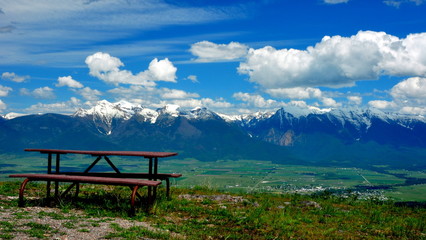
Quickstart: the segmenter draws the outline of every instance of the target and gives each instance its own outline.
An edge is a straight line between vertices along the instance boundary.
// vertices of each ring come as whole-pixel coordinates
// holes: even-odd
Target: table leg
[[[47,173],[50,174],[51,174],[52,160],[52,155],[50,152],[48,155],[48,166]],[[47,191],[46,196],[48,200],[50,197],[50,193],[51,181],[47,181],[47,189],[46,189]]]
[[[148,171],[149,175],[149,180],[152,180],[152,176],[153,172],[152,173],[153,167],[152,168],[153,164],[153,158],[151,157],[149,157],[149,167]],[[152,198],[151,197],[152,189],[152,187],[148,186],[148,199]]]
[[[154,181],[158,180],[155,177],[157,176],[158,172],[158,159],[156,156],[154,159],[154,172],[153,170],[154,177]],[[157,188],[155,186],[153,189],[153,199],[157,198],[156,197]]]
[[[58,152],[56,155],[56,162],[55,169],[56,167],[55,172],[57,175],[60,171],[60,155]],[[59,182],[57,181],[55,181],[55,197],[58,198],[59,196]]]

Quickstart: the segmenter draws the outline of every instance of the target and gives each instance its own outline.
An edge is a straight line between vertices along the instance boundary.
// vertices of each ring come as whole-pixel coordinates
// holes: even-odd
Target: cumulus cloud
[[[45,86],[47,87],[42,87],[35,89],[32,91],[29,90],[25,88],[20,89],[20,94],[22,95],[31,96],[35,98],[42,99],[51,99],[55,98],[55,95],[52,88]]]
[[[8,95],[11,90],[12,92],[12,88],[0,85],[0,97],[4,97]]]
[[[374,100],[369,102],[368,104],[373,107],[386,110],[395,111],[408,114],[426,114],[426,78],[417,77],[413,77],[404,80],[397,84],[390,90],[390,94],[392,98],[392,101],[378,100]]]
[[[101,92],[95,89],[92,89],[88,87],[87,87],[80,89],[76,91],[79,94],[86,100],[87,100],[91,102],[95,102],[99,100],[99,96],[103,95],[102,94]]]
[[[179,106],[185,108],[206,107],[213,110],[217,109],[221,109],[222,111],[227,108],[229,108],[233,106],[232,104],[222,99],[218,99],[216,100],[209,98],[203,98],[201,99],[177,99],[170,102]],[[162,102],[157,106],[161,107],[164,106],[167,102]]]
[[[333,98],[326,97],[322,97],[324,98],[321,98],[321,101],[325,107],[329,107],[336,108],[341,107],[341,103],[337,103]]]
[[[292,88],[286,88],[270,89],[266,89],[265,92],[274,97],[288,99],[317,99],[321,101],[323,106],[326,107],[340,107],[342,103],[338,103],[332,98],[324,96],[325,94],[321,90],[317,88],[305,87],[296,87]]]
[[[274,108],[281,105],[280,103],[275,100],[270,99],[266,99],[261,96],[257,94],[252,94],[240,92],[238,92],[233,94],[233,98],[245,102],[250,106],[258,108]]]
[[[75,97],[71,97],[69,101],[48,104],[38,103],[33,105],[28,108],[25,109],[26,112],[31,113],[52,113],[50,112],[57,113],[74,113],[80,106],[81,108],[81,101]]]
[[[161,94],[161,98],[166,99],[177,99],[194,98],[198,98],[200,97],[199,94],[195,93],[188,93],[184,91],[175,89],[170,89],[164,88],[162,91],[164,92]]]
[[[356,35],[349,37],[334,36],[332,37],[326,36],[316,45],[305,50],[289,49],[278,50],[269,46],[259,49],[250,49],[245,62],[240,63],[238,69],[239,73],[249,75],[249,80],[259,84],[265,88],[320,87],[318,86],[336,87],[353,86],[356,81],[378,79],[381,75],[404,76],[426,76],[426,33],[412,34],[403,39],[382,32],[360,31]]]
[[[248,50],[248,46],[240,43],[234,42],[227,44],[217,44],[207,41],[202,41],[196,43],[191,46],[190,51],[193,55],[197,57],[196,61],[201,62],[212,62],[227,61],[231,61],[238,60],[246,56]]]
[[[293,88],[287,88],[269,89],[265,89],[266,93],[270,94],[271,96],[280,98],[299,99],[319,98],[322,96],[322,92],[320,89],[316,88],[306,87],[308,88],[300,87],[297,87]]]
[[[83,88],[83,85],[79,82],[75,80],[70,76],[66,76],[64,77],[59,77],[58,79],[58,83],[54,86],[60,87],[67,86],[71,88]]]
[[[30,77],[28,76],[20,76],[16,74],[13,72],[3,72],[1,78],[5,80],[8,80],[16,82],[23,82]]]
[[[384,110],[394,110],[397,106],[394,102],[390,101],[382,100],[373,100],[368,102],[369,106],[379,109]]]
[[[177,68],[166,58],[162,60],[154,59],[150,62],[148,69],[135,75],[131,72],[127,70],[120,70],[120,67],[124,66],[120,59],[109,55],[108,53],[98,52],[87,57],[85,61],[89,68],[91,75],[100,79],[106,82],[111,83],[116,85],[121,84],[127,84],[147,86],[152,87],[156,85],[154,81],[159,81],[176,82],[176,74]]]
[[[426,78],[414,77],[400,82],[391,89],[391,95],[395,100],[406,103],[415,104],[426,104]]]
[[[347,98],[350,104],[360,105],[362,102],[362,97],[358,96],[348,96]]]

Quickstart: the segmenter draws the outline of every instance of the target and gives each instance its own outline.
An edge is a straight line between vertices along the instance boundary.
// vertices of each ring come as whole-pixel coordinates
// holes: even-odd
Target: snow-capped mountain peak
[[[12,119],[23,116],[24,116],[28,115],[26,114],[11,112],[9,113],[8,113],[3,116],[0,117],[4,117],[3,118],[8,120]]]
[[[74,116],[82,117],[91,116],[95,116],[106,119],[109,123],[113,118],[122,118],[126,120],[130,118],[137,112],[141,111],[143,107],[124,101],[120,101],[116,103],[111,103],[106,100],[102,100],[97,102],[95,106],[89,109],[81,109],[81,108],[74,113]]]
[[[156,111],[160,113],[158,114],[167,114],[173,117],[178,117],[180,113],[180,106],[172,104],[168,104],[161,108]]]

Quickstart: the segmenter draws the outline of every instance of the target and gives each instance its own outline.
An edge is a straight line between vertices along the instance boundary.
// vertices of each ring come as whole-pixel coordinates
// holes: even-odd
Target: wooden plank
[[[161,158],[169,157],[178,155],[178,153],[174,152],[161,152],[139,151],[102,151],[80,150],[75,150],[53,149],[26,149],[23,151],[32,152],[48,153],[61,154],[69,154],[67,153],[76,154],[86,154],[96,156],[109,156],[113,155],[120,156],[139,156],[148,158],[152,158],[156,157]]]
[[[23,178],[27,178],[33,180],[42,180],[44,181],[55,180],[63,182],[68,182],[91,183],[99,183],[109,185],[122,185],[131,186],[135,185],[144,186],[157,186],[162,183],[159,181],[146,180],[136,179],[116,178],[108,177],[84,176],[74,175],[47,174],[14,174],[9,176],[10,177]]]

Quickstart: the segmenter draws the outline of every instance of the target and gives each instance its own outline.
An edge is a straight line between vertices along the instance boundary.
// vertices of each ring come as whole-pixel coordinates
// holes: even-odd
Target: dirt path
[[[134,220],[129,220],[117,218],[111,218],[101,217],[103,218],[89,217],[81,211],[75,210],[71,210],[66,213],[57,208],[43,207],[23,207],[25,208],[2,206],[0,204],[0,239],[37,239],[41,238],[63,240],[82,240],[105,239],[105,236],[115,231],[114,225],[124,229],[132,227],[138,227],[145,228],[150,231],[163,231],[152,227],[148,222],[141,222]],[[6,201],[14,198],[0,195],[0,200]]]

